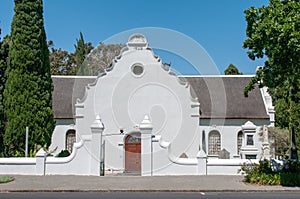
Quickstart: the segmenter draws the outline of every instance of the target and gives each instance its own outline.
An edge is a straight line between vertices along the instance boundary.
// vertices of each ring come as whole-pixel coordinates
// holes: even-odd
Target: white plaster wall
[[[241,169],[241,164],[248,163],[258,163],[258,160],[251,160],[251,162],[249,160],[243,159],[221,159],[223,160],[217,159],[208,159],[207,162],[207,175],[239,175],[242,173],[238,170]]]
[[[189,158],[190,161],[192,159],[195,163],[195,164],[180,164],[173,161],[169,158],[168,147],[165,148],[161,146],[159,142],[153,142],[153,156],[152,173],[150,169],[149,173],[155,176],[162,175],[197,175],[198,173],[198,166],[196,162],[196,158]],[[179,161],[179,158],[176,159]]]
[[[34,158],[0,158],[0,175],[14,174],[19,175],[35,175],[36,173],[36,159]]]
[[[61,152],[61,150],[65,150],[66,148],[65,143],[66,145],[66,134],[69,129],[75,129],[73,119],[57,119],[56,121],[56,125],[54,130],[52,136],[51,144],[49,148],[51,151],[57,148],[53,154],[55,155]]]
[[[125,163],[124,162],[125,158],[124,160],[125,153],[124,155],[124,140],[126,136],[127,135],[123,135],[117,134],[119,135],[114,134],[112,135],[107,135],[104,137],[105,141],[105,168],[106,170],[115,171],[119,171],[123,172]]]
[[[91,148],[91,140],[86,138],[82,138],[84,139],[79,142],[74,144],[72,153],[70,156],[61,158],[51,157],[47,157],[46,162],[45,171],[46,175],[99,175],[99,172],[95,171],[91,171],[91,167],[90,163],[93,156],[89,153]]]
[[[238,132],[242,130],[242,125],[244,125],[249,119],[237,119],[217,120],[211,120],[201,119],[200,123],[201,135],[201,141],[202,139],[202,133],[203,129],[205,131],[206,145],[206,150],[208,154],[208,137],[210,132],[215,130],[219,132],[221,135],[221,150],[225,148],[226,150],[230,152],[230,158],[234,158],[234,156],[239,156],[239,154],[237,154],[237,138]],[[251,121],[257,126],[256,131],[254,135],[254,147],[258,149],[258,154],[257,158],[259,159],[261,157],[262,153],[262,144],[261,137],[259,134],[262,125],[268,125],[269,123],[268,119],[264,120],[250,119],[250,121]]]
[[[124,52],[121,58],[115,63],[114,68],[105,75],[98,78],[95,84],[89,86],[86,90],[86,97],[76,104],[76,119],[77,141],[80,140],[81,135],[85,135],[90,134],[90,126],[95,119],[96,115],[99,115],[104,125],[104,129],[103,136],[105,140],[106,148],[105,162],[106,168],[119,169],[124,169],[124,152],[123,147],[119,147],[119,143],[123,141],[123,137],[108,135],[120,133],[121,128],[127,133],[138,131],[140,129],[136,128],[146,114],[149,115],[154,127],[153,132],[154,135],[161,135],[161,142],[171,142],[168,153],[178,158],[184,151],[189,157],[196,157],[199,147],[199,141],[200,139],[198,130],[199,118],[199,108],[196,103],[191,98],[189,85],[185,83],[180,83],[179,79],[171,71],[163,69],[161,61],[154,57],[152,50],[137,50],[133,49]],[[139,78],[131,72],[131,66],[137,63],[144,65],[144,72]]]

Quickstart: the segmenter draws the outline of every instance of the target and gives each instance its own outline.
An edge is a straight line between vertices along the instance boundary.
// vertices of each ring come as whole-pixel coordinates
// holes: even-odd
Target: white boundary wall
[[[100,162],[93,158],[93,154],[89,153],[89,150],[92,145],[91,139],[88,137],[78,143],[74,144],[73,153],[68,157],[63,158],[47,157],[42,148],[38,153],[36,158],[0,158],[0,175],[12,174],[23,175],[83,175],[100,176]],[[186,162],[172,162],[165,168],[160,171],[153,171],[151,175],[228,175],[241,175],[238,171],[243,163],[250,163],[250,161],[245,159],[208,159],[199,157],[194,159],[186,159]],[[258,162],[258,160],[255,160],[251,163]]]

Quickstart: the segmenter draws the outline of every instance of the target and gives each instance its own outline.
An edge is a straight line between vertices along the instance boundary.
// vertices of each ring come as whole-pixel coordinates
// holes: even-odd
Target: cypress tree
[[[85,44],[84,38],[82,32],[80,32],[80,38],[78,39],[76,39],[76,44],[74,45],[75,49],[75,54],[74,52],[76,66],[75,73],[75,74],[84,75],[85,75],[84,67],[82,65],[87,56],[91,51],[94,48],[90,42],[86,43]]]
[[[4,143],[9,155],[13,155],[17,152],[24,153],[25,145],[25,131],[27,125],[29,128],[29,149],[33,149],[34,145],[38,144],[42,145],[51,143],[51,137],[55,124],[53,116],[52,103],[52,94],[53,86],[50,71],[49,54],[44,26],[43,15],[43,4],[42,0],[14,0],[15,4],[14,10],[15,12],[11,27],[11,44],[9,48],[9,59],[6,73],[7,77],[4,94],[5,115],[8,121],[4,138]]]
[[[1,42],[0,40],[0,156],[4,156],[4,147],[3,138],[5,130],[5,122],[6,122],[4,114],[4,96],[3,96],[5,85],[6,80],[5,73],[7,67],[7,63],[9,48],[9,37],[7,34]]]

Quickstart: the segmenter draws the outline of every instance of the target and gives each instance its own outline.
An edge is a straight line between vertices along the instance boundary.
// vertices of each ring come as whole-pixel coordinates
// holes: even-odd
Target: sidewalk
[[[116,191],[156,191],[167,192],[171,191],[178,192],[239,192],[254,191],[252,192],[261,191],[295,191],[300,192],[300,187],[265,186],[260,186],[246,185],[242,182],[243,176],[158,176],[152,177],[130,176],[107,176],[103,177],[87,176],[14,176],[15,180],[12,182],[4,184],[0,184],[0,192],[26,192],[30,191],[39,192],[75,192],[80,191],[84,192],[91,191],[105,192]]]

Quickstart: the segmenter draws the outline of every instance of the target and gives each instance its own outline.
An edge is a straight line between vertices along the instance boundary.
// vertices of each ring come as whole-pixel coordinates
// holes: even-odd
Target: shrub
[[[252,163],[248,164],[246,164],[246,163],[241,166],[241,170],[245,172],[246,174],[244,178],[244,181],[248,183],[262,185],[280,185],[280,184],[284,186],[300,186],[300,163],[299,161],[291,160],[286,161],[286,162],[282,168],[277,165],[273,165],[270,161],[266,160],[264,160],[259,162],[259,164]]]
[[[246,163],[241,166],[241,170],[245,172],[246,174],[244,181],[248,183],[262,185],[279,185],[280,183],[280,175],[276,172],[272,170],[272,166],[270,162],[271,161],[265,160],[261,161],[258,164],[253,163],[247,164]]]
[[[67,157],[71,154],[70,153],[68,150],[63,150],[55,157]]]
[[[287,160],[280,174],[281,180],[281,184],[284,186],[300,186],[300,161],[296,160]]]

